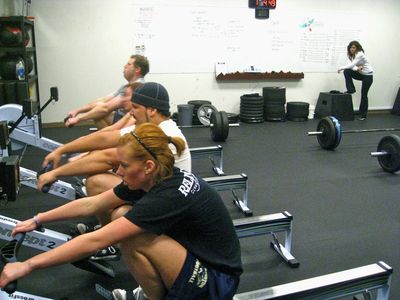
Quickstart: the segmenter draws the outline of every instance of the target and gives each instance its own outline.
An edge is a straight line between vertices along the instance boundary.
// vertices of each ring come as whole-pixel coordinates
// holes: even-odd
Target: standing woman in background
[[[347,55],[350,61],[350,63],[346,65],[339,68],[338,73],[344,69],[344,74],[347,92],[346,93],[352,94],[356,92],[353,80],[354,79],[362,81],[361,94],[361,98],[359,110],[360,115],[359,120],[365,120],[368,110],[368,93],[369,89],[373,82],[373,70],[367,58],[361,45],[358,41],[351,41],[347,47]]]

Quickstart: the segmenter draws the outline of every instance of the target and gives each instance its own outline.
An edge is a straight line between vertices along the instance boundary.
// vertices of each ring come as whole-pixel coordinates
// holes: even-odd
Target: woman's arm
[[[355,71],[356,71],[360,68],[358,67],[362,67],[363,63],[363,62],[365,55],[362,51],[358,52],[353,60],[348,64],[344,66],[342,66],[337,70],[340,71],[341,71],[345,69],[352,69]]]
[[[14,235],[19,232],[28,232],[36,229],[38,225],[51,222],[71,219],[90,216],[99,214],[113,208],[117,207],[126,202],[117,197],[114,193],[112,188],[107,191],[95,196],[78,199],[70,202],[64,205],[48,211],[46,212],[37,214],[34,218],[18,223],[11,233]]]
[[[5,266],[0,276],[0,287],[4,287],[8,283],[18,279],[29,274],[36,269],[41,269],[79,260],[86,257],[99,250],[140,233],[142,232],[142,229],[129,221],[125,217],[121,217],[98,230],[87,234],[81,235],[62,245],[50,251],[35,256],[24,262],[10,263]]]

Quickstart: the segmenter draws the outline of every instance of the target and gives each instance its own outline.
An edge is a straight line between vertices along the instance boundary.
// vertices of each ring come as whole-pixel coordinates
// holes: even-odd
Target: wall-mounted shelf
[[[261,73],[245,72],[243,73],[239,72],[223,74],[221,73],[216,76],[216,80],[219,81],[223,81],[244,80],[269,80],[273,79],[292,80],[296,80],[303,79],[304,77],[304,73],[281,72],[276,72],[272,71],[272,72]]]

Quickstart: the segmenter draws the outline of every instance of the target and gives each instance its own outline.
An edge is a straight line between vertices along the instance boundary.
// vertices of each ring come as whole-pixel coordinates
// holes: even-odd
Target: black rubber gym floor
[[[260,124],[243,124],[239,127],[232,127],[227,141],[221,144],[224,150],[224,169],[226,174],[246,173],[249,178],[249,205],[255,216],[288,211],[294,216],[293,229],[292,254],[300,261],[300,268],[292,269],[269,247],[271,236],[259,236],[241,240],[244,270],[238,292],[243,292],[326,274],[373,263],[383,260],[394,269],[390,299],[400,299],[400,242],[400,223],[399,176],[383,172],[376,159],[369,156],[370,152],[375,151],[379,140],[389,132],[352,134],[343,135],[341,145],[334,151],[327,151],[320,148],[315,137],[308,137],[306,133],[315,130],[319,120],[310,120],[306,122],[268,122]],[[70,299],[103,299],[95,291],[95,282],[109,289],[120,288],[134,289],[137,285],[120,261],[114,264],[117,275],[114,280],[80,270],[71,265],[67,265],[36,271],[19,282],[18,291],[55,299],[66,297]],[[17,201],[1,208],[1,214],[21,220],[32,217],[36,213],[61,205],[64,201],[23,186]],[[352,121],[342,122],[342,129],[356,129],[400,127],[400,117],[388,114],[370,115],[366,121]],[[87,126],[68,129],[44,129],[44,136],[60,142],[66,142],[89,132]],[[216,145],[211,139],[209,129],[203,128],[184,128],[190,147]],[[45,152],[29,146],[20,165],[26,168],[38,171]],[[213,176],[210,163],[206,160],[194,160],[192,169],[202,176]],[[232,203],[230,192],[222,194],[233,219],[244,217]],[[70,221],[47,225],[48,228],[67,233]],[[23,246],[20,251],[22,260],[39,252]],[[70,178],[64,179],[72,182]]]

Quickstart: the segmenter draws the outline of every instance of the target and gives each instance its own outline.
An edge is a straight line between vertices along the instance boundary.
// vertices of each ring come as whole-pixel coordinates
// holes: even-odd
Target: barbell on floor
[[[383,170],[386,172],[394,173],[400,170],[400,137],[393,134],[388,136],[383,137],[378,144],[376,152],[372,152],[369,154],[373,157],[377,157],[379,163]]]
[[[213,141],[219,142],[223,142],[224,141],[228,138],[229,132],[229,127],[238,127],[239,125],[238,123],[234,124],[229,124],[228,114],[224,111],[213,111],[210,116],[210,120],[209,125],[188,125],[178,126],[181,128],[210,128],[211,136]]]
[[[340,122],[334,117],[330,116],[329,117],[325,117],[320,120],[317,126],[317,131],[312,132],[308,132],[308,136],[317,136],[318,143],[320,144],[321,148],[328,150],[333,150],[339,145],[341,140],[342,134],[353,133],[381,132],[390,131],[400,131],[400,128],[392,128],[374,129],[352,130],[342,130]]]

